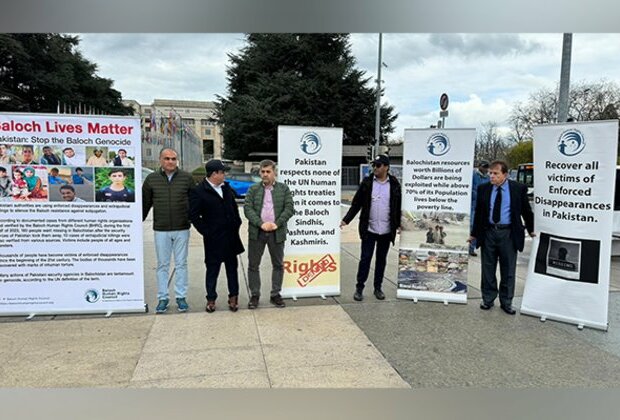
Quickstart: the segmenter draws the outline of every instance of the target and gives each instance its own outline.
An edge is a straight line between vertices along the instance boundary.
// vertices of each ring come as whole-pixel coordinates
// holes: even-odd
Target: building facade
[[[158,154],[162,147],[174,147],[179,153],[183,169],[190,171],[212,158],[221,158],[223,151],[223,139],[221,127],[216,123],[215,116],[215,102],[180,100],[156,99],[150,104],[140,104],[134,100],[125,100],[125,104],[133,107],[137,115],[141,116],[143,138],[142,147],[143,165],[155,169],[158,165]]]

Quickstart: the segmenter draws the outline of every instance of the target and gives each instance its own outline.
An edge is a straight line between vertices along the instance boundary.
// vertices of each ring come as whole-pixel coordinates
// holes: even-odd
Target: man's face
[[[33,158],[33,150],[28,148],[26,148],[22,150],[22,154],[24,162],[30,162]]]
[[[383,178],[387,173],[389,168],[389,166],[378,162],[379,163],[373,163],[373,172],[375,176],[379,178]]]
[[[120,158],[124,158],[128,155],[127,154],[124,150],[120,150],[119,149],[118,154]]]
[[[5,171],[0,171],[0,178],[5,178],[7,176],[7,172]]]
[[[125,179],[125,177],[124,173],[120,172],[114,172],[110,174],[110,178],[113,184],[114,183],[119,183],[123,184]]]
[[[70,158],[74,156],[75,154],[74,150],[72,149],[66,149],[64,152],[65,156],[66,156]]]
[[[489,168],[487,167],[480,166],[479,169],[480,172],[485,175],[489,172]]]
[[[79,176],[81,176],[83,172],[83,171],[78,169],[77,171],[76,169],[76,174]]]
[[[174,151],[170,150],[164,150],[160,157],[160,165],[166,173],[173,172],[176,170],[178,161],[177,160],[177,155]]]
[[[53,170],[50,172],[53,177],[57,177],[59,175],[59,171],[54,169],[55,170]]]
[[[272,166],[267,166],[265,167],[260,168],[260,175],[262,180],[265,185],[270,185],[274,183],[275,181],[275,173]]]
[[[6,145],[0,145],[0,156],[4,156],[6,153],[7,149]]]
[[[52,152],[51,148],[45,147],[47,148],[43,148],[43,151],[44,155],[48,156],[52,154]]]
[[[61,189],[60,192],[63,200],[66,201],[73,201],[73,200],[75,197],[75,192],[69,189]]]
[[[100,150],[95,150],[94,154],[95,154],[96,157],[100,157],[102,155],[102,151]]]
[[[219,185],[223,183],[225,178],[225,171],[221,170],[216,171],[212,172],[210,179],[209,177],[210,182],[216,185]]]
[[[501,185],[506,179],[508,174],[501,171],[501,167],[499,166],[494,166],[490,168],[489,167],[490,182],[494,185]]]

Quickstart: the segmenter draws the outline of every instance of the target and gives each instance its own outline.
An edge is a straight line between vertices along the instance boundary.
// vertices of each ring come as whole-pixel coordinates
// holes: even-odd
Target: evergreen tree
[[[225,157],[233,159],[247,159],[249,152],[275,152],[277,148],[277,125],[340,127],[344,128],[344,144],[367,144],[374,138],[375,124],[376,88],[370,87],[370,77],[366,77],[364,72],[355,68],[355,60],[350,53],[349,34],[247,34],[247,46],[238,54],[229,54],[230,64],[227,70],[228,78],[228,97],[218,97],[218,114],[225,141]],[[392,106],[381,105],[381,130],[384,135],[393,132],[393,123],[397,117]]]
[[[128,115],[133,113],[132,109],[122,104],[121,94],[112,88],[113,81],[96,75],[97,66],[84,58],[76,49],[79,42],[77,37],[58,34],[0,34],[0,111],[42,112],[53,113],[57,111],[58,104],[70,104],[75,110],[80,103],[83,111],[92,109],[102,113],[116,115]]]

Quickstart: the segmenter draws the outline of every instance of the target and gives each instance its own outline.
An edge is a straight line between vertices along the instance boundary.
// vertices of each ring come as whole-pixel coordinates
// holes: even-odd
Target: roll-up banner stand
[[[0,315],[36,315],[86,313],[145,312],[144,294],[141,204],[141,138],[139,118],[54,114],[1,113],[0,118]]]
[[[402,213],[398,271],[397,298],[458,303],[467,303],[468,243],[470,224],[472,165],[476,133],[475,129],[405,129],[403,158]]]
[[[599,329],[607,330],[611,248],[618,135],[618,120],[590,122],[534,126],[534,219],[537,236],[534,240],[520,312],[525,314]]]
[[[284,261],[284,278],[281,296],[288,297],[336,296],[340,294],[340,229],[339,225],[341,218],[341,165],[343,130],[339,128],[278,126],[278,180],[286,183],[290,188],[295,205],[295,214],[288,222]]]

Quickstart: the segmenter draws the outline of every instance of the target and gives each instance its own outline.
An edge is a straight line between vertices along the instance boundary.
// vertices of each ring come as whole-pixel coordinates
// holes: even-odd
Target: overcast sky
[[[515,101],[525,101],[529,93],[543,87],[554,87],[559,82],[562,42],[562,34],[383,34],[383,61],[387,66],[382,69],[385,92],[384,100],[393,105],[399,115],[392,139],[401,138],[405,128],[424,128],[438,121],[439,97],[443,91],[450,96],[449,114],[445,127],[479,127],[482,122],[495,121],[501,126],[507,126],[506,120]],[[225,95],[227,87],[225,70],[228,63],[228,53],[236,53],[244,44],[244,34],[80,34],[80,49],[85,57],[98,65],[98,75],[115,80],[114,87],[121,92],[124,99],[134,99],[147,105],[156,99],[215,100],[215,95]],[[620,34],[573,34],[571,81],[598,81],[604,78],[620,84]],[[374,79],[377,71],[378,34],[351,34],[352,51],[358,66]]]

